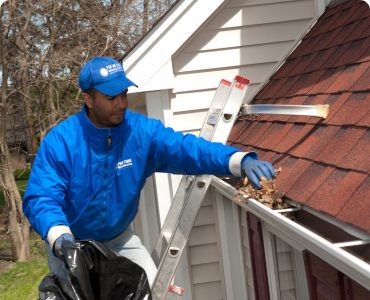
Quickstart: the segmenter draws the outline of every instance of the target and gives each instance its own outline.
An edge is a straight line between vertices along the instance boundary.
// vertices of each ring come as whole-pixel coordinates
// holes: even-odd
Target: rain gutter
[[[341,248],[342,244],[336,244],[331,242],[301,225],[284,216],[280,213],[271,209],[254,199],[246,199],[245,202],[241,202],[235,197],[239,194],[236,189],[224,181],[218,178],[213,176],[211,184],[220,193],[231,200],[242,208],[252,213],[265,222],[271,232],[278,236],[293,246],[302,250],[306,249],[324,260],[348,276],[367,289],[369,289],[370,275],[370,264],[346,251]]]

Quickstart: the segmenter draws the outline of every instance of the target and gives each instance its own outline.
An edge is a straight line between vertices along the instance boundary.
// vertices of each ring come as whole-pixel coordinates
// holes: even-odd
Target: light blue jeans
[[[150,287],[152,287],[157,271],[157,269],[149,253],[142,243],[139,237],[133,233],[130,228],[118,236],[111,240],[103,241],[99,241],[110,249],[119,254],[117,255],[123,256],[129,259],[143,268],[147,274],[148,280]],[[60,268],[63,263],[62,260],[54,256],[48,244],[46,244],[46,250],[48,258],[48,262],[49,268],[52,273],[57,273],[56,271]]]

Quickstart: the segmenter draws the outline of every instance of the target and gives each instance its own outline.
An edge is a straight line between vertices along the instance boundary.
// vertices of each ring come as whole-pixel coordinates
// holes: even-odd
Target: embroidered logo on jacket
[[[130,158],[128,159],[126,159],[122,161],[120,161],[117,163],[117,167],[115,167],[119,170],[125,168],[131,167],[133,166],[132,159]]]

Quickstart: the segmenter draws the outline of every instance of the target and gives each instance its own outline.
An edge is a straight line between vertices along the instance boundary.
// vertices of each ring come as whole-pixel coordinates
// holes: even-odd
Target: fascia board
[[[368,289],[368,284],[370,281],[370,265],[363,260],[342,249],[321,236],[293,221],[253,199],[249,199],[244,203],[239,202],[236,198],[237,192],[235,188],[220,179],[216,177],[212,177],[211,185],[215,187],[218,191],[231,200],[236,203],[244,209],[251,212],[265,222],[270,231],[296,248],[301,250],[306,249],[318,256],[351,278],[364,287]]]
[[[167,15],[156,27],[152,29],[146,37],[124,58],[122,62],[128,77],[138,85],[138,89],[133,89],[132,92],[142,92],[150,90],[154,86],[151,82],[160,72],[161,80],[156,81],[160,83],[156,87],[157,90],[166,89],[174,87],[174,77],[171,64],[171,69],[168,68],[168,63],[171,59],[173,55],[208,18],[212,13],[220,7],[224,0],[184,0],[170,12]]]

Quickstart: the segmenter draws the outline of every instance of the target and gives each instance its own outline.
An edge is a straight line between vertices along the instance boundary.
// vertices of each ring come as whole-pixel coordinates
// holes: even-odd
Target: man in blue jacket
[[[113,59],[105,57],[96,57],[85,64],[81,70],[79,78],[79,84],[84,96],[85,104],[82,111],[70,117],[51,130],[41,143],[32,170],[23,202],[23,209],[32,226],[48,244],[47,249],[49,267],[53,273],[63,261],[63,248],[74,243],[76,239],[98,240],[121,255],[125,256],[143,267],[147,274],[149,283],[153,283],[156,273],[156,268],[149,254],[138,238],[130,229],[130,224],[137,215],[140,192],[147,178],[155,172],[165,172],[179,174],[204,174],[246,176],[258,188],[261,175],[271,179],[275,174],[271,163],[258,160],[256,153],[244,153],[233,147],[208,141],[190,134],[186,135],[163,126],[161,122],[134,112],[127,108],[127,91],[130,86],[137,86],[128,79],[120,63]]]

